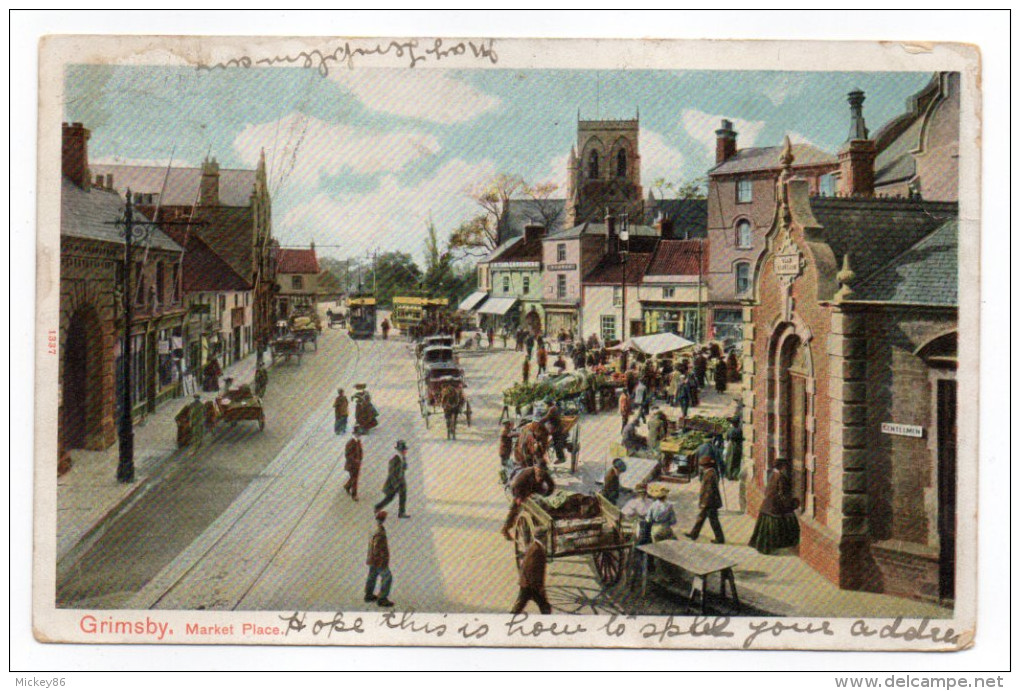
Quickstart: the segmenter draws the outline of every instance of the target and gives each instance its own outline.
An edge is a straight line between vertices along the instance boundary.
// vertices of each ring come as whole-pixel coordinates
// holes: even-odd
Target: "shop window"
[[[602,315],[600,322],[600,333],[603,343],[605,343],[616,340],[616,319],[615,315]]]
[[[740,262],[735,267],[735,290],[738,295],[746,293],[750,290],[750,264],[747,262]]]
[[[750,203],[752,200],[752,181],[749,179],[742,179],[737,181],[737,203]]]
[[[752,247],[753,241],[752,225],[747,219],[741,219],[736,226],[735,242],[737,247],[745,249]]]

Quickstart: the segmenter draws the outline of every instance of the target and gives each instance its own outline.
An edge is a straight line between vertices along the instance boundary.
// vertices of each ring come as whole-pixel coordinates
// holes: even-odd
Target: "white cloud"
[[[568,180],[567,166],[569,161],[569,151],[552,158],[548,165],[548,174],[534,182],[539,183],[549,182],[555,184],[557,187],[556,191],[552,196],[556,198],[565,198],[567,192]]]
[[[682,181],[690,176],[685,169],[685,159],[682,153],[668,144],[659,133],[649,130],[642,130],[640,134],[641,178],[645,194],[655,179],[662,178],[674,182]]]
[[[393,115],[444,123],[454,123],[465,122],[497,107],[501,103],[497,97],[480,91],[463,81],[453,78],[443,71],[435,70],[358,69],[336,69],[330,72],[329,78],[356,97],[369,109]]]
[[[285,239],[283,244],[305,244],[313,238],[318,245],[342,245],[325,253],[341,256],[360,256],[377,248],[381,251],[405,251],[421,257],[426,230],[424,225],[431,214],[441,237],[445,237],[451,229],[478,211],[464,191],[469,184],[489,178],[495,173],[495,165],[488,159],[477,164],[456,159],[441,166],[436,172],[417,184],[404,187],[393,174],[383,176],[378,187],[369,193],[333,196],[322,192],[284,214],[276,234]]]
[[[800,95],[806,88],[805,81],[802,77],[785,73],[781,73],[765,79],[761,86],[762,93],[766,96],[773,105],[777,107],[781,105],[792,96]]]
[[[750,121],[723,115],[717,115],[691,109],[687,109],[680,112],[681,123],[683,127],[691,137],[703,145],[713,160],[716,144],[716,136],[715,132],[720,126],[722,120],[726,119],[731,121],[735,130],[738,134],[737,144],[739,149],[754,146],[758,137],[766,123],[762,121]]]
[[[825,151],[825,148],[816,143],[800,133],[795,131],[788,132],[788,135],[792,144],[806,144]]]
[[[410,131],[373,132],[343,124],[330,123],[294,111],[276,121],[249,125],[235,138],[234,147],[246,164],[255,166],[262,148],[266,150],[267,166],[271,166],[270,183],[273,187],[285,172],[289,185],[309,185],[317,183],[321,177],[340,173],[346,170],[365,175],[398,172],[417,160],[436,155],[442,147],[433,135]]]

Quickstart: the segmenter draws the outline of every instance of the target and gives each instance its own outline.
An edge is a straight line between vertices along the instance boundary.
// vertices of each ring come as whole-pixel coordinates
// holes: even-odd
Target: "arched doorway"
[[[101,341],[100,324],[94,309],[85,306],[72,315],[66,334],[62,394],[62,439],[66,449],[88,448],[99,442],[93,439],[98,430],[101,413],[99,409],[101,378]]]
[[[810,332],[795,318],[793,323],[784,323],[777,326],[774,332],[769,353],[768,397],[770,401],[769,426],[768,463],[770,468],[780,458],[788,459],[791,464],[793,492],[800,502],[800,511],[812,515],[814,508],[813,493],[815,408],[814,403],[815,384],[810,345]]]
[[[806,353],[807,349],[799,337],[794,335],[788,338],[783,342],[780,354],[779,383],[779,407],[782,429],[779,437],[781,444],[778,456],[789,459],[791,464],[793,492],[794,496],[799,499],[801,508],[807,506],[808,482],[808,431],[807,418],[809,410],[808,391],[808,382],[810,375]]]

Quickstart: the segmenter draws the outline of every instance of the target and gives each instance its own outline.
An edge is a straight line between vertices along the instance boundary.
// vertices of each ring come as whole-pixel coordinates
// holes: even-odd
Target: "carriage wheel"
[[[577,472],[578,461],[580,452],[580,422],[578,421],[575,425],[571,435],[570,450],[570,463],[571,473],[573,474]]]
[[[623,572],[623,566],[624,558],[622,550],[614,549],[604,551],[596,552],[592,555],[595,568],[600,580],[604,586],[611,587],[615,585],[619,582]]]
[[[522,515],[517,518],[515,529],[514,540],[515,557],[518,570],[522,569],[521,568],[524,555],[532,541],[533,531],[530,518],[526,515]]]

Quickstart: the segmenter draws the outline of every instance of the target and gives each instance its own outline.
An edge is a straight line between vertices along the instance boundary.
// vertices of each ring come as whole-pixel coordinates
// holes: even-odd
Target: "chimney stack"
[[[537,240],[543,237],[545,230],[544,226],[539,224],[529,223],[524,228],[524,238],[525,242]]]
[[[616,232],[616,218],[609,213],[609,209],[607,208],[605,217],[606,233],[606,248],[607,254],[614,255],[618,254],[619,250],[619,239]]]
[[[207,159],[203,162],[201,182],[200,183],[200,206],[219,206],[219,166],[214,156],[211,160]]]
[[[76,185],[85,190],[91,188],[91,179],[88,167],[88,154],[87,143],[90,136],[89,130],[85,128],[81,122],[63,123],[62,130],[62,174],[72,180]]]
[[[673,239],[675,234],[675,227],[674,220],[664,217],[659,219],[657,224],[660,234],[660,239]]]
[[[720,129],[716,130],[717,141],[716,150],[716,165],[720,165],[733,156],[737,150],[737,133],[733,129],[732,121],[722,119]]]
[[[874,164],[877,153],[876,143],[868,137],[869,133],[863,115],[864,92],[857,89],[848,94],[847,98],[850,105],[851,121],[848,139],[838,154],[840,166],[840,193],[844,196],[874,196]]]

